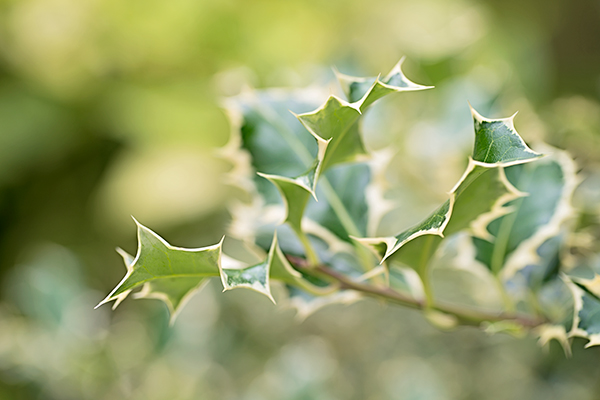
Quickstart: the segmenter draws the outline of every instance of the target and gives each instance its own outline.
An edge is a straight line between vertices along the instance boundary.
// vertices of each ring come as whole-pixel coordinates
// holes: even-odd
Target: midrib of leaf
[[[339,144],[343,139],[350,129],[356,122],[357,124],[358,116],[357,118],[353,123],[348,125],[336,139],[330,145],[331,147],[328,151],[323,161],[323,165],[326,166],[329,161],[334,154]]]
[[[153,277],[143,280],[135,282],[135,284],[129,287],[125,286],[121,288],[121,292],[131,289],[144,283],[151,282],[157,280],[163,279],[178,278],[191,278],[189,277],[200,278],[215,277],[220,275],[218,271],[213,273],[207,272],[208,273],[186,274],[172,274],[160,276],[154,275]]]
[[[483,162],[488,162],[487,160],[493,144],[495,140],[496,139],[492,137],[492,138],[488,146],[488,148],[485,156]],[[496,125],[491,131],[492,135],[498,128]],[[506,153],[505,151],[504,155]]]

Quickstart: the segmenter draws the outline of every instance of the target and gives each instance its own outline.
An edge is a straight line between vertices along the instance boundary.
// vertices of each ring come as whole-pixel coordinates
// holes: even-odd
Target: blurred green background
[[[0,15],[0,399],[358,399],[596,399],[600,390],[600,348],[583,350],[584,341],[574,340],[574,356],[567,360],[556,343],[542,350],[532,338],[517,339],[466,328],[444,333],[432,327],[418,313],[368,300],[346,306],[330,306],[298,323],[292,311],[275,306],[255,292],[237,291],[221,294],[218,281],[196,296],[169,329],[166,307],[157,301],[126,301],[114,313],[106,306],[94,312],[93,307],[121,278],[125,270],[114,246],[136,251],[134,216],[175,245],[197,247],[217,242],[229,223],[224,201],[232,194],[222,183],[223,164],[213,153],[229,139],[229,124],[218,103],[222,97],[238,93],[243,87],[300,86],[332,80],[331,65],[349,74],[383,74],[406,54],[405,72],[411,79],[437,88],[388,100],[373,113],[386,118],[367,126],[367,141],[373,149],[395,142],[412,154],[412,171],[435,191],[425,209],[451,188],[460,171],[431,162],[445,153],[444,163],[462,164],[472,139],[468,101],[490,117],[504,117],[520,110],[516,126],[527,141],[545,140],[574,154],[580,166],[595,169],[600,159],[600,2],[588,0],[423,0],[268,1],[264,0],[1,0]]]

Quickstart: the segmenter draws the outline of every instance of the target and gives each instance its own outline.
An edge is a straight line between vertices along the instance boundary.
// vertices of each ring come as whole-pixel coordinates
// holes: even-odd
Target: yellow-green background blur
[[[589,0],[169,0],[1,0],[0,13],[0,399],[170,399],[317,400],[454,399],[597,399],[600,395],[600,348],[583,350],[583,341],[574,341],[574,356],[567,360],[557,345],[541,350],[532,338],[517,339],[504,335],[489,336],[473,328],[444,333],[430,326],[418,313],[371,301],[331,306],[298,323],[293,311],[281,309],[254,292],[236,291],[221,294],[218,282],[207,287],[189,303],[171,329],[165,306],[159,302],[127,300],[113,313],[108,306],[93,311],[93,307],[121,278],[125,270],[114,246],[135,252],[135,229],[130,214],[177,246],[199,247],[217,242],[229,223],[225,205],[230,192],[220,181],[226,166],[214,156],[214,149],[228,141],[229,124],[218,103],[223,96],[236,94],[242,87],[303,86],[332,79],[331,66],[355,75],[385,73],[405,54],[405,73],[415,81],[437,89],[384,102],[380,119],[368,140],[374,146],[400,141],[425,161],[444,152],[463,162],[471,133],[467,100],[495,118],[521,111],[515,124],[527,141],[543,139],[572,152],[581,166],[593,168],[600,159],[600,2]],[[434,162],[423,162],[417,171],[442,198],[457,176]]]

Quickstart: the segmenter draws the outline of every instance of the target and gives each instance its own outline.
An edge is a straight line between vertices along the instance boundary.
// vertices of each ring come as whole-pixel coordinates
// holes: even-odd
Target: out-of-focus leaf
[[[366,192],[371,180],[371,166],[365,163],[351,163],[353,164],[338,165],[326,172],[325,176],[329,184],[333,189],[347,214],[348,217],[361,233],[366,233],[368,217],[371,211],[367,203]],[[336,215],[331,203],[323,193],[318,192],[321,200],[317,202],[311,202],[308,206],[305,215],[307,218],[317,223],[343,240],[351,241],[339,217]]]
[[[476,250],[470,236],[467,232],[460,232],[450,236],[442,242],[438,250],[431,261],[431,281],[436,300],[446,303],[453,304],[498,312],[503,309],[503,301],[502,294],[497,281],[486,266],[475,259]]]
[[[525,197],[516,200],[509,205],[516,212],[499,218],[489,225],[489,231],[494,238],[476,238],[475,243],[478,249],[478,259],[485,263],[495,274],[499,274],[505,281],[529,266],[538,266],[537,270],[549,274],[557,274],[553,259],[558,257],[561,240],[557,239],[568,220],[575,214],[571,202],[573,193],[578,183],[575,164],[566,152],[548,148],[550,155],[545,160],[532,164],[511,167],[506,170],[508,179],[520,190],[530,194]]]
[[[569,335],[571,336],[587,338],[590,341],[585,345],[588,347],[600,345],[600,296],[600,275],[595,275],[593,279],[577,279],[569,280],[569,278],[565,277],[572,291],[574,298],[574,312],[573,325]]]
[[[288,297],[285,301],[285,306],[296,310],[296,318],[301,322],[317,311],[325,307],[336,304],[348,305],[354,303],[363,298],[363,296],[357,292],[353,291],[339,291],[323,296],[322,295],[318,296],[306,292],[295,287],[288,287]]]
[[[255,185],[257,190],[268,203],[277,202],[277,194],[274,187],[264,179],[256,176],[254,172],[289,177],[301,176],[310,168],[317,155],[318,147],[314,139],[290,111],[305,112],[314,109],[322,99],[326,98],[326,93],[315,88],[291,90],[278,89],[256,90],[248,90],[235,97],[227,98],[223,103],[231,124],[231,133],[229,141],[222,151],[224,157],[235,166],[228,177],[244,189],[251,191]],[[240,177],[251,182],[250,188],[248,182],[239,184]]]

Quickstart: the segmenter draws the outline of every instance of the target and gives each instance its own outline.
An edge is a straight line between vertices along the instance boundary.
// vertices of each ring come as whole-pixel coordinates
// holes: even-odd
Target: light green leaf
[[[131,255],[121,252],[127,266],[127,273],[123,279],[97,307],[114,300],[119,303],[134,289],[143,285],[142,289],[136,297],[161,299],[166,303],[171,313],[171,321],[173,321],[178,312],[189,297],[200,288],[206,278],[219,275],[222,241],[212,246],[194,249],[189,249],[174,247],[148,228],[135,221],[137,225],[138,241],[138,249],[135,259],[131,260]]]
[[[114,309],[133,289],[142,286],[142,290],[134,294],[134,298],[150,298],[162,300],[169,308],[172,323],[189,298],[205,285],[209,277],[220,276],[225,291],[242,287],[254,290],[267,296],[274,302],[270,289],[270,280],[274,279],[289,285],[298,286],[310,292],[319,293],[321,289],[307,282],[301,274],[292,267],[279,247],[277,232],[273,236],[271,246],[265,262],[249,265],[220,253],[222,241],[215,245],[197,249],[186,249],[172,246],[152,231],[136,221],[138,228],[138,252],[135,258],[121,249],[117,250],[124,260],[128,272],[119,284],[97,307],[111,301],[115,301]]]
[[[170,324],[173,324],[177,316],[188,300],[208,282],[208,278],[165,278],[158,280],[144,283],[141,290],[132,296],[136,299],[157,299],[163,301],[168,307],[170,314]],[[122,256],[128,272],[133,268],[134,257],[129,254],[119,247],[116,251]],[[112,309],[116,309],[121,302],[131,293],[132,288],[117,295],[116,296]]]
[[[208,278],[166,278],[144,283],[141,290],[132,296],[136,299],[157,299],[162,301],[167,305],[170,315],[170,324],[173,324],[177,316],[191,297],[203,288],[208,281]],[[123,258],[128,270],[133,266],[134,257],[118,247],[117,251]],[[116,300],[112,308],[113,310],[125,299],[132,289],[130,289],[118,295]]]

